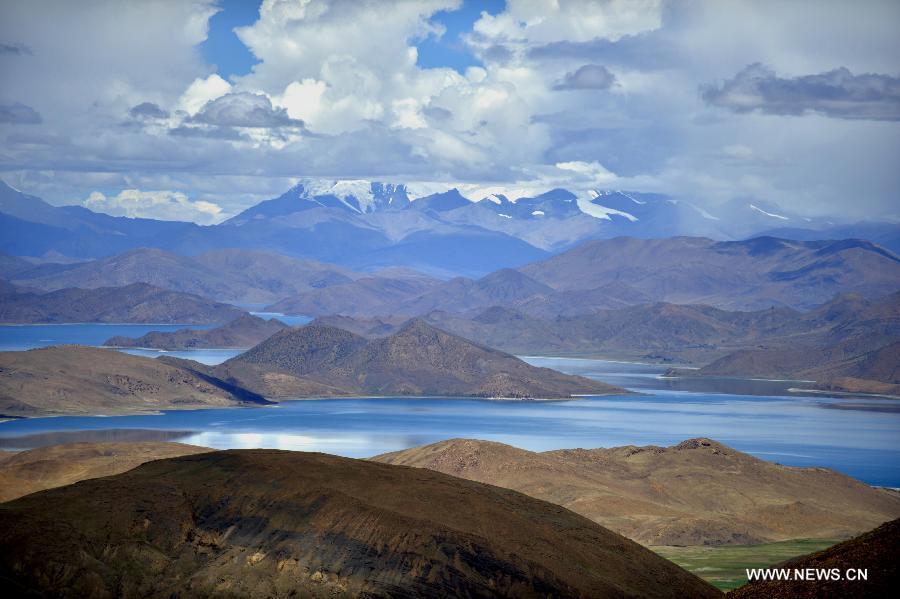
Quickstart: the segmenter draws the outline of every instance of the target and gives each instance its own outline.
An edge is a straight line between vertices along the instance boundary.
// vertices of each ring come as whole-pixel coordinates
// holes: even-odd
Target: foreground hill
[[[0,414],[8,416],[41,416],[67,414],[121,414],[154,412],[164,409],[189,409],[267,404],[265,400],[254,394],[157,360],[130,355],[116,351],[80,346],[56,346],[20,352],[0,352]]]
[[[706,304],[725,309],[755,310],[776,306],[809,309],[829,300],[838,293],[856,292],[866,297],[880,297],[897,291],[900,286],[900,257],[868,241],[854,240],[800,242],[768,237],[753,238],[745,241],[719,242],[704,238],[677,237],[668,239],[644,239],[620,238],[587,242],[571,250],[519,269],[530,277],[559,291],[592,289],[613,283],[628,286],[653,301]]]
[[[62,323],[85,322],[122,323],[174,323],[197,324],[226,322],[242,314],[241,310],[235,307],[191,294],[171,291],[143,283],[136,283],[121,287],[105,287],[93,289],[68,288],[46,293],[23,292],[13,288],[0,293],[0,323]]]
[[[5,456],[0,453],[0,502],[8,501],[31,493],[74,483],[82,480],[119,474],[149,461],[211,451],[206,448],[178,443],[156,442],[126,442],[122,443],[74,443],[37,448]]]
[[[646,545],[700,545],[749,544],[798,538],[839,538],[853,535],[900,515],[900,496],[864,484],[830,470],[817,468],[794,468],[763,461],[708,439],[692,439],[672,447],[626,447],[587,450],[577,449],[536,453],[493,442],[457,439],[374,457],[375,461],[430,469],[469,479],[510,488],[561,505]]]
[[[821,551],[779,564],[776,568],[804,570],[808,568],[830,571],[835,569],[843,579],[849,570],[865,570],[866,580],[755,581],[728,593],[727,597],[737,599],[862,599],[893,596],[900,585],[900,563],[897,559],[897,549],[900,545],[900,520],[893,520],[859,536]]]
[[[224,595],[282,597],[298,595],[313,597],[346,596],[391,597],[441,596],[572,597],[716,597],[719,593],[704,582],[644,548],[565,509],[510,491],[429,472],[324,455],[268,450],[247,450],[209,453],[147,463],[127,473],[34,494],[0,506],[0,574],[13,591],[76,596],[122,595],[159,597]]]
[[[623,389],[585,378],[563,374],[550,369],[534,367],[511,355],[481,346],[435,328],[420,319],[408,321],[398,332],[387,337],[369,340],[339,328],[313,325],[282,331],[244,353],[204,372],[269,397],[297,397],[320,394],[335,395],[384,394],[395,395],[470,396],[508,398],[567,398],[577,394],[624,394]]]
[[[288,325],[276,319],[265,319],[247,314],[243,315],[219,327],[205,330],[182,329],[174,332],[151,332],[137,338],[115,336],[105,341],[104,346],[155,348],[170,350],[183,349],[218,348],[244,348],[256,345],[278,331],[285,329]]]

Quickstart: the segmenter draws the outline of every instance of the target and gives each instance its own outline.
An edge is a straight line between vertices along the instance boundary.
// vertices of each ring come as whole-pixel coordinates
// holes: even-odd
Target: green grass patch
[[[651,547],[652,550],[724,591],[733,589],[748,583],[745,569],[768,567],[792,558],[821,550],[840,542],[840,540],[813,540],[803,539],[756,545],[677,547],[665,546]]]

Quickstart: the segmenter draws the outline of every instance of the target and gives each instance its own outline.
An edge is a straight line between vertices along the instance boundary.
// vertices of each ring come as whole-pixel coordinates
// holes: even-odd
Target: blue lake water
[[[35,444],[23,436],[66,430],[84,435],[88,431],[178,431],[179,441],[219,448],[261,447],[319,451],[354,457],[364,457],[455,437],[464,437],[494,440],[533,450],[651,444],[670,445],[691,437],[710,437],[762,458],[794,466],[826,466],[873,484],[900,487],[900,403],[889,400],[792,395],[790,381],[668,379],[661,376],[666,367],[604,361],[529,357],[528,362],[600,379],[639,391],[644,395],[588,398],[550,402],[507,402],[452,398],[371,398],[285,401],[274,407],[183,411],[173,411],[158,415],[107,417],[61,417],[0,422],[0,441],[15,447],[14,437],[22,437],[21,447]],[[222,356],[203,354],[204,360],[213,361]],[[120,325],[82,325],[110,327]]]
[[[182,324],[172,325],[150,324],[115,324],[85,323],[79,324],[4,325],[0,325],[0,351],[19,351],[52,345],[73,344],[100,346],[108,339],[115,336],[140,337],[152,331],[170,332],[185,328],[196,329],[210,328],[204,325],[190,325]]]

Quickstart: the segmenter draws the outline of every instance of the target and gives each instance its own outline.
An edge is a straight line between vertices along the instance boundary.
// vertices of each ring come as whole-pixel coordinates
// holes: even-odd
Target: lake
[[[790,465],[831,467],[872,484],[900,487],[900,402],[872,399],[842,399],[789,393],[794,382],[733,379],[673,379],[662,377],[665,366],[564,358],[525,357],[531,363],[600,379],[638,391],[643,395],[542,402],[497,401],[453,398],[367,398],[287,401],[273,407],[182,411],[173,411],[158,415],[103,417],[60,417],[0,422],[3,445],[25,447],[43,444],[48,437],[26,437],[61,431],[71,432],[70,440],[89,434],[85,439],[119,438],[123,431],[130,431],[130,438],[168,438],[222,449],[259,447],[319,451],[354,457],[364,457],[455,437],[495,440],[531,450],[629,445],[670,445],[692,437],[709,437],[762,458]],[[183,353],[211,361],[221,358],[202,350]],[[81,325],[92,331],[94,327],[141,326],[135,325]]]

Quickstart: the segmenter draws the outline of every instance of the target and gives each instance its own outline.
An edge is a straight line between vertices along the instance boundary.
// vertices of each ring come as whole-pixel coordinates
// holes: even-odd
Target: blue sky
[[[495,15],[501,13],[505,7],[505,0],[466,0],[456,9],[437,11],[428,20],[444,27],[442,35],[429,35],[422,39],[413,41],[418,51],[418,65],[424,68],[449,67],[461,73],[471,66],[483,66],[480,60],[472,53],[461,36],[472,31],[472,27],[484,12]],[[200,46],[203,56],[208,63],[216,66],[216,70],[223,78],[230,79],[235,75],[247,75],[258,61],[234,32],[234,28],[252,25],[258,18],[261,1],[251,0],[221,0],[216,4],[222,9],[210,19],[208,37]]]
[[[206,220],[223,217],[283,191],[299,178],[372,179],[408,183],[423,191],[464,183],[471,189],[503,189],[514,195],[561,185],[581,194],[601,187],[665,193],[701,204],[748,198],[778,204],[792,212],[844,220],[900,218],[896,191],[900,185],[900,75],[898,71],[900,2],[872,0],[860,4],[799,1],[519,0],[478,2],[455,0],[265,0],[162,0],[154,3],[40,0],[2,5],[0,43],[0,178],[55,203],[84,203],[114,213],[125,203],[141,215]],[[160,214],[161,198],[177,198],[178,214]]]

